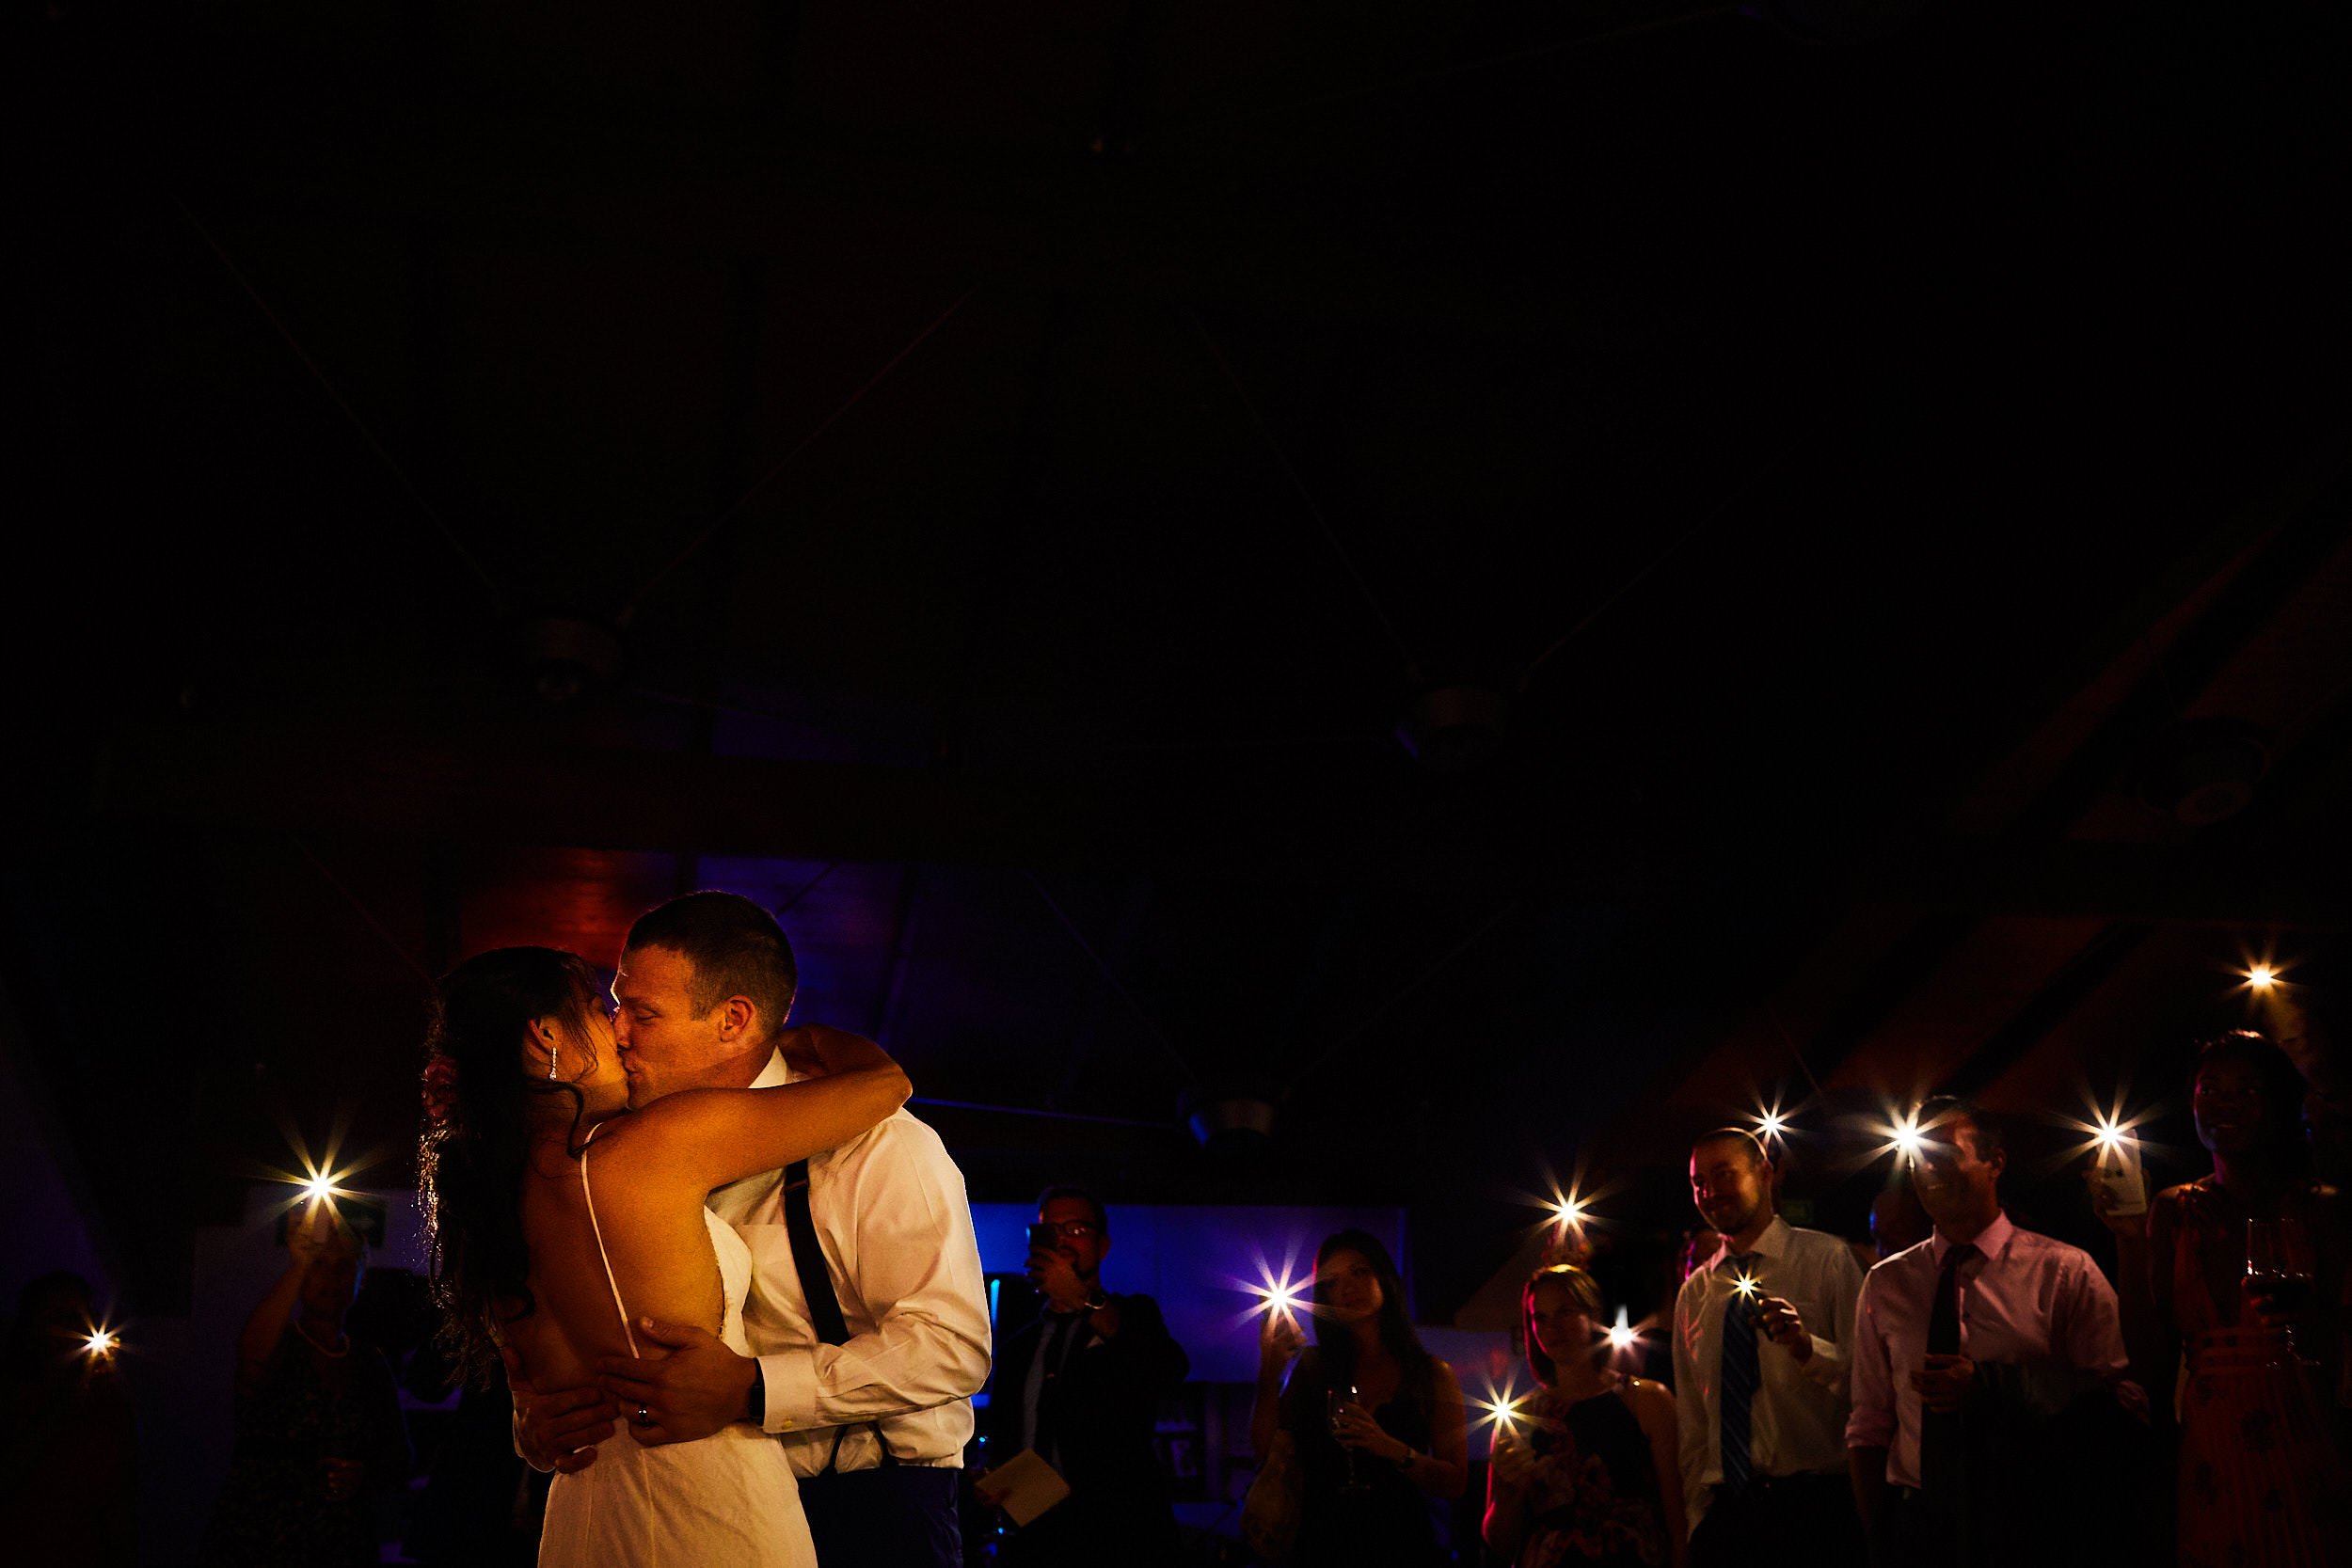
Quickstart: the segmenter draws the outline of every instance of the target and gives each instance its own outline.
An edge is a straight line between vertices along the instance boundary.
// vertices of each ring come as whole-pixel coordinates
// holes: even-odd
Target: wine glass
[[[2248,1220],[2246,1272],[2243,1284],[2245,1304],[2249,1310],[2258,1296],[2270,1315],[2293,1319],[2308,1313],[2316,1302],[2312,1259],[2309,1242],[2299,1219],[2289,1217]]]
[[[1336,1439],[1341,1428],[1341,1412],[1345,1405],[1359,1402],[1359,1389],[1351,1383],[1327,1390],[1327,1412],[1329,1427]],[[1342,1491],[1348,1493],[1359,1493],[1369,1489],[1359,1476],[1356,1449],[1342,1444],[1342,1450],[1345,1465],[1345,1480]]]

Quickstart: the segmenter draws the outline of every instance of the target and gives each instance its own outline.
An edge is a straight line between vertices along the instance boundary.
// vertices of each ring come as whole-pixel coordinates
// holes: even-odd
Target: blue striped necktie
[[[1754,1299],[1729,1285],[1724,1316],[1720,1372],[1719,1451],[1723,1491],[1735,1494],[1742,1490],[1751,1479],[1751,1404],[1759,1382],[1757,1351],[1751,1311]],[[1731,1279],[1754,1278],[1760,1254],[1728,1255],[1718,1267],[1729,1271]]]

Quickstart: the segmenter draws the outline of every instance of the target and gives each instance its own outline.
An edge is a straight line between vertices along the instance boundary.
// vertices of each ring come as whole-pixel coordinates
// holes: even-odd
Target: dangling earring
[[[549,1047],[549,1063],[548,1077],[549,1081],[555,1081],[558,1074],[559,1048],[557,1044],[551,1041]]]

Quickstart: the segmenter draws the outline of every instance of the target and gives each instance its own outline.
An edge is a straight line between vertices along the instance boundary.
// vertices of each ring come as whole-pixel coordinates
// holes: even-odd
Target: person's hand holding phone
[[[1784,1297],[1766,1295],[1756,1299],[1753,1305],[1754,1324],[1760,1336],[1773,1344],[1788,1351],[1800,1364],[1810,1360],[1814,1353],[1813,1338],[1796,1307]]]
[[[1259,1338],[1261,1375],[1269,1377],[1279,1373],[1305,1346],[1305,1335],[1294,1317],[1278,1307],[1269,1306],[1262,1316]]]
[[[1525,1487],[1533,1479],[1535,1467],[1535,1456],[1521,1441],[1517,1433],[1506,1426],[1498,1428],[1490,1449],[1489,1470],[1497,1485],[1515,1491]]]
[[[1065,1312],[1073,1310],[1084,1305],[1089,1288],[1077,1273],[1072,1258],[1057,1246],[1039,1245],[1033,1242],[1025,1272],[1032,1282],[1054,1308]]]

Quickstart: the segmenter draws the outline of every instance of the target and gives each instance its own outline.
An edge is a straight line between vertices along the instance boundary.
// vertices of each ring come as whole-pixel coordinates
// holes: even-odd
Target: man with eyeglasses
[[[1152,1443],[1156,1415],[1163,1396],[1182,1385],[1189,1370],[1188,1356],[1169,1335],[1159,1307],[1149,1295],[1110,1293],[1101,1282],[1101,1265],[1111,1245],[1107,1214],[1100,1201],[1084,1188],[1057,1184],[1041,1194],[1026,1271],[1044,1301],[1038,1319],[1002,1344],[982,1424],[992,1466],[1028,1449],[1052,1465],[1071,1487],[1069,1497],[1006,1537],[998,1561],[1026,1568],[1173,1561],[1178,1544],[1167,1479]],[[981,1501],[993,1504],[997,1497],[984,1476],[975,1489]]]

